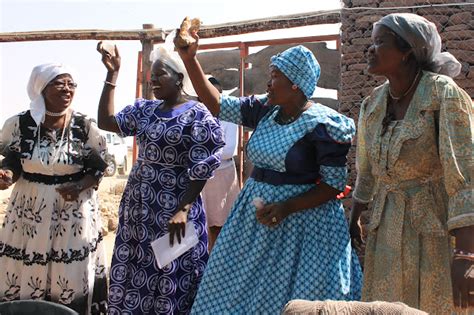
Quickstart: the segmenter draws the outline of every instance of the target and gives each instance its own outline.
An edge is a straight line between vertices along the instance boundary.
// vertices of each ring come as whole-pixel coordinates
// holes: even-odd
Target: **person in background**
[[[0,170],[0,189],[6,189],[14,184],[3,225],[0,229],[0,301],[7,301],[28,299],[53,301],[67,306],[81,314],[105,314],[107,310],[107,284],[101,220],[96,189],[107,165],[103,159],[106,149],[106,143],[95,123],[89,118],[71,108],[77,85],[73,78],[73,70],[61,64],[42,64],[33,68],[27,88],[31,101],[30,109],[8,119],[2,130],[2,142],[5,146],[3,153],[5,157]]]
[[[342,204],[336,197],[345,187],[347,173],[346,156],[355,132],[355,126],[352,120],[327,107],[310,101],[320,75],[320,67],[312,52],[303,46],[292,47],[272,57],[266,95],[256,95],[238,98],[221,94],[206,78],[197,59],[198,39],[196,32],[191,32],[196,42],[184,48],[178,48],[198,96],[214,115],[225,121],[237,123],[254,129],[247,146],[247,153],[254,165],[254,169],[239,195],[213,249],[192,310],[196,314],[279,314],[287,302],[293,299],[326,300],[356,300],[360,298],[362,275],[357,256],[351,247],[350,238]]]
[[[137,99],[133,105],[127,106],[115,115],[114,94],[121,61],[117,47],[113,55],[99,48],[107,74],[98,109],[98,124],[100,128],[127,136],[136,136],[139,150],[137,161],[131,170],[119,209],[119,223],[115,243],[110,274],[109,314],[187,314],[190,310],[208,259],[206,219],[200,195],[202,188],[220,164],[220,155],[224,144],[221,126],[203,104],[193,100],[188,101],[185,95],[192,95],[192,86],[179,56],[165,45],[161,45],[152,52],[151,86],[156,100]],[[198,244],[161,269],[157,265],[150,243],[170,232],[171,247],[175,242],[181,243],[187,222],[191,222],[198,236]]]
[[[221,124],[225,138],[225,145],[223,149],[221,160],[221,165],[216,169],[214,177],[208,180],[205,185],[202,192],[203,201],[209,230],[209,252],[211,252],[219,233],[227,218],[240,190],[236,169],[233,157],[236,153],[238,137],[238,126],[232,123],[222,121]],[[208,81],[222,93],[222,88],[218,80],[212,76],[208,76]]]
[[[376,89],[364,100],[360,110],[357,143],[357,179],[353,199],[350,228],[355,246],[361,243],[359,219],[361,211],[369,201],[373,203],[365,255],[363,301],[382,300],[392,302],[398,301],[432,314],[452,314],[455,306],[465,309],[474,306],[474,126],[473,105],[470,96],[450,78],[458,75],[461,65],[450,53],[441,53],[441,40],[434,24],[416,14],[389,14],[374,24],[372,35],[373,42],[368,51],[368,73],[387,77],[387,81]],[[450,245],[454,236],[454,250]]]

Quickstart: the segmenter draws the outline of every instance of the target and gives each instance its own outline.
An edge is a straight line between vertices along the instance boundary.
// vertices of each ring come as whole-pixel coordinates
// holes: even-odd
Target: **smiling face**
[[[69,107],[73,99],[75,93],[76,85],[72,78],[69,74],[61,74],[56,77],[47,84],[42,93],[45,100],[46,110],[53,112],[60,112],[64,110]]]
[[[404,59],[408,58],[411,52],[409,48],[402,50],[395,34],[388,28],[382,25],[375,25],[372,34],[372,40],[373,44],[368,48],[368,72],[372,74],[386,76],[397,71],[399,71]]]
[[[270,70],[270,79],[267,84],[268,102],[269,105],[280,105],[285,104],[289,102],[290,98],[296,91],[292,89],[293,83],[277,68],[271,65]]]
[[[151,81],[152,87],[155,98],[163,100],[175,98],[181,93],[181,88],[180,88],[182,80],[182,74],[174,72],[174,70],[167,66],[159,60],[157,60],[152,64]]]

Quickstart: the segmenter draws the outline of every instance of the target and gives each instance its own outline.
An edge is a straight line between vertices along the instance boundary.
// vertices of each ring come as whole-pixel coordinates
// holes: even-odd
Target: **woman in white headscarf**
[[[138,158],[130,173],[119,209],[119,223],[111,266],[110,277],[109,314],[188,314],[192,305],[208,259],[206,218],[200,193],[207,179],[211,178],[220,164],[220,156],[224,143],[222,129],[204,105],[186,96],[195,93],[183,64],[173,47],[165,44],[156,48],[151,55],[152,65],[150,81],[156,100],[137,99],[133,105],[128,105],[115,115],[114,106],[114,93],[120,66],[120,57],[117,49],[113,55],[101,49],[102,60],[108,71],[98,110],[98,123],[100,128],[127,136],[136,136],[139,149]],[[198,241],[195,245],[165,266],[158,266],[151,245],[152,241],[170,233],[171,246],[182,241],[187,223],[196,230]]]
[[[6,121],[2,131],[3,154],[4,158],[0,171],[0,189],[6,189],[15,184],[13,188],[0,234],[0,301],[9,301],[21,299],[47,300],[63,304],[82,314],[100,314],[106,312],[107,287],[99,208],[96,190],[107,164],[101,159],[106,149],[104,140],[95,124],[87,117],[73,110],[71,105],[77,85],[69,68],[59,64],[43,64],[33,68],[28,85],[28,93],[31,101],[29,110],[13,116]]]
[[[388,80],[363,101],[359,117],[357,151],[357,177],[350,226],[353,243],[357,245],[361,243],[359,220],[361,210],[366,203],[372,202],[373,207],[366,245],[363,300],[399,301],[432,314],[451,314],[455,307],[474,307],[474,197],[473,190],[474,162],[474,118],[471,97],[452,80],[460,71],[460,64],[450,53],[441,53],[441,40],[434,24],[416,14],[389,14],[375,24],[372,34],[373,45],[368,49],[368,71],[373,74],[385,76]],[[452,249],[451,236],[455,239]]]

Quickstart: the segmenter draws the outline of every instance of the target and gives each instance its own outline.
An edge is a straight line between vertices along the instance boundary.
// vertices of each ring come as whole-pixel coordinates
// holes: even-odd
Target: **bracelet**
[[[109,85],[113,87],[116,87],[116,84],[109,81],[104,80],[106,81],[103,82],[107,85]]]
[[[474,261],[474,253],[472,253],[465,251],[457,249],[453,249],[453,259],[456,260],[463,260]]]
[[[474,253],[473,253],[466,251],[454,248],[453,251],[453,255],[471,256],[473,259],[474,257]]]

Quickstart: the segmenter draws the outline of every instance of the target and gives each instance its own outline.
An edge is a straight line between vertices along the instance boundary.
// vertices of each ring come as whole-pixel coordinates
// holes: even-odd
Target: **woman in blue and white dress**
[[[320,67],[312,52],[302,46],[293,47],[271,58],[271,78],[268,84],[267,95],[236,98],[222,95],[206,80],[196,57],[197,43],[179,50],[199,98],[222,120],[236,123],[255,129],[247,147],[248,156],[255,167],[235,203],[212,252],[192,310],[196,314],[279,314],[285,304],[292,299],[323,300],[356,300],[360,298],[362,276],[358,259],[352,249],[342,204],[336,197],[345,187],[347,174],[346,158],[355,130],[354,121],[324,106],[307,100],[313,95],[320,72]]]
[[[206,218],[200,193],[206,182],[220,165],[220,156],[224,144],[222,130],[219,124],[203,104],[187,100],[183,92],[189,94],[192,88],[183,65],[176,53],[160,46],[152,54],[151,82],[156,100],[137,99],[134,105],[127,106],[114,116],[114,87],[120,67],[120,56],[108,54],[102,50],[102,60],[108,71],[99,105],[98,122],[100,128],[119,133],[124,136],[136,136],[139,149],[138,158],[130,173],[122,198],[119,210],[119,220],[110,273],[109,314],[185,314],[189,313],[208,259]],[[192,222],[199,240],[196,245],[162,268],[158,268],[150,242],[170,232],[172,242],[180,242],[187,222]]]

